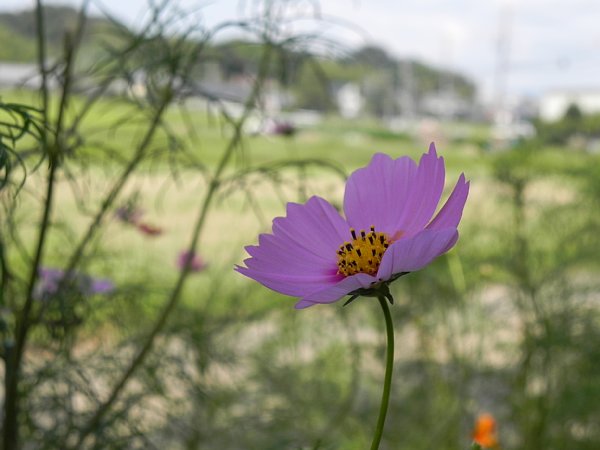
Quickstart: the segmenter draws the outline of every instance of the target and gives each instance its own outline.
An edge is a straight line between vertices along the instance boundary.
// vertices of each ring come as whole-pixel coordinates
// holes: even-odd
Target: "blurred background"
[[[369,446],[379,406],[385,348],[384,324],[376,302],[365,298],[343,309],[340,303],[295,311],[293,299],[272,292],[232,271],[246,256],[243,246],[257,243],[258,233],[270,231],[272,217],[285,215],[285,205],[319,195],[341,208],[345,178],[379,152],[418,159],[433,140],[446,162],[446,196],[461,172],[472,182],[456,248],[425,269],[402,278],[393,285],[396,338],[395,372],[382,449],[468,449],[480,418],[492,416],[497,428],[489,448],[533,450],[594,450],[600,448],[600,56],[600,7],[595,0],[509,1],[297,1],[285,0],[32,2],[3,0],[0,9],[0,328],[4,448],[315,449],[363,449]]]

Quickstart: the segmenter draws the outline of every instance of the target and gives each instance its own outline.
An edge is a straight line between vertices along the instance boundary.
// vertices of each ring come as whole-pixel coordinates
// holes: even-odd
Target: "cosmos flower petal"
[[[313,196],[304,204],[288,203],[286,217],[280,217],[273,220],[273,235],[277,237],[297,244],[317,256],[327,260],[335,259],[335,253],[340,244],[349,238],[349,228],[346,222],[329,202],[317,196]]]
[[[444,188],[445,176],[445,168],[443,158],[437,156],[435,145],[431,143],[428,153],[424,154],[421,158],[418,166],[417,173],[411,184],[411,189],[398,225],[398,231],[402,231],[406,235],[413,235],[417,232],[421,231],[431,219],[437,207]]]
[[[458,231],[454,228],[446,228],[441,230],[425,230],[410,238],[402,239],[392,244],[387,250],[382,259],[377,275],[377,279],[384,280],[390,279],[392,275],[404,272],[411,272],[421,269],[430,263],[437,257],[451,249],[458,239]]]
[[[331,254],[327,259],[315,254],[297,242],[277,236],[262,233],[259,237],[259,246],[246,246],[246,250],[252,258],[248,259],[244,261],[247,267],[259,270],[293,274],[301,273],[312,274],[319,274],[328,273],[332,270],[336,273],[337,267],[335,259]]]
[[[349,225],[357,230],[363,229],[368,230],[371,225],[377,225],[377,230],[392,234],[398,229],[399,222],[404,212],[404,208],[412,188],[413,181],[417,173],[417,167],[413,160],[408,157],[404,157],[394,160],[386,154],[376,153],[366,167],[359,169],[352,173],[347,181],[344,198],[344,211]]]
[[[440,229],[450,227],[457,227],[461,219],[465,203],[469,192],[470,182],[466,182],[464,174],[461,174],[457,183],[450,196],[442,208],[427,227],[429,229]]]
[[[273,222],[273,234],[260,234],[258,246],[250,246],[246,248],[251,257],[244,261],[246,267],[237,267],[238,272],[250,277],[279,292],[289,295],[301,296],[327,285],[318,283],[329,283],[338,281],[336,252],[341,242],[347,239],[349,232],[347,224],[331,204],[318,197],[311,197],[305,205],[289,203],[286,217],[276,218]]]
[[[336,284],[341,277],[337,275],[294,275],[266,272],[255,270],[240,266],[236,266],[235,270],[240,273],[259,282],[265,286],[277,292],[287,295],[301,297],[313,292]]]
[[[337,273],[337,265],[333,262],[327,264],[322,261],[317,261],[314,265],[308,264],[308,260],[296,259],[292,264],[291,260],[292,252],[286,255],[291,259],[287,261],[283,259],[283,256],[254,258],[249,258],[243,261],[247,268],[258,271],[292,275],[299,274],[303,274],[313,276],[319,276],[328,275],[332,273]]]
[[[303,309],[315,304],[324,303],[331,303],[336,301],[353,291],[364,288],[369,288],[376,280],[373,276],[363,273],[359,273],[352,276],[344,278],[334,284],[322,288],[304,296],[295,306],[296,309]]]

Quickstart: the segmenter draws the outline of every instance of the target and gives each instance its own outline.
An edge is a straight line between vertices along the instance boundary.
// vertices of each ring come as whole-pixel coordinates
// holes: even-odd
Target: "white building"
[[[355,118],[359,116],[364,105],[364,99],[361,93],[360,86],[355,83],[348,82],[341,86],[336,93],[336,102],[341,116],[345,118]]]
[[[35,64],[22,63],[0,62],[0,88],[21,88],[38,89],[40,84],[41,79],[39,75],[38,66]]]
[[[542,120],[547,121],[556,121],[563,117],[570,105],[575,105],[585,114],[600,113],[600,88],[595,89],[566,89],[549,91],[542,96],[539,106],[539,113]]]

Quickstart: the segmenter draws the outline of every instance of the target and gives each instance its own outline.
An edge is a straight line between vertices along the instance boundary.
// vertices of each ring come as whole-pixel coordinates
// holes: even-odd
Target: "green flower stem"
[[[388,407],[391,387],[394,356],[394,333],[392,320],[390,310],[387,301],[384,297],[378,297],[379,302],[383,310],[386,324],[387,343],[386,362],[386,367],[383,390],[379,414],[374,436],[370,449],[373,450],[378,450],[382,436]]]

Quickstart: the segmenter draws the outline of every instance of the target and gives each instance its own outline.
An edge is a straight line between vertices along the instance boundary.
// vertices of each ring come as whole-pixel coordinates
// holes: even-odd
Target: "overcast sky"
[[[505,90],[514,95],[537,95],[554,88],[573,88],[600,89],[600,0],[334,0],[320,0],[320,9],[324,17],[336,17],[356,25],[361,31],[337,30],[337,36],[350,46],[375,42],[399,57],[415,57],[429,63],[454,69],[464,73],[475,81],[483,97],[490,97],[495,90],[497,67],[499,62],[498,41],[502,28],[508,61]],[[185,6],[202,5],[203,21],[208,25],[246,15],[256,0],[179,0]],[[146,9],[147,0],[102,0],[101,4],[128,24],[135,24]],[[0,0],[0,10],[22,9],[34,4],[34,0]],[[79,4],[81,0],[64,0],[58,3]],[[315,1],[303,0],[306,7]]]

